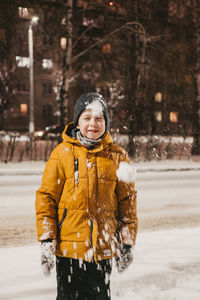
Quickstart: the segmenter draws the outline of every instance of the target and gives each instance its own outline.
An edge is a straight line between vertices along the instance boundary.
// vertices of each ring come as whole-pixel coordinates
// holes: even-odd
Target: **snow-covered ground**
[[[137,246],[135,250],[135,261],[128,271],[123,274],[118,274],[114,267],[111,279],[112,285],[111,284],[112,300],[131,300],[194,300],[199,300],[200,296],[200,244],[198,243],[200,234],[200,227],[197,228],[149,232],[143,232],[138,235]],[[6,248],[0,248],[0,299],[4,300],[19,299],[55,300],[56,292],[55,270],[50,277],[44,277],[41,273],[39,265],[40,256],[39,245],[32,246]]]
[[[139,230],[135,252],[135,261],[128,271],[119,275],[114,267],[111,280],[112,300],[131,300],[200,300],[200,202],[199,198],[200,192],[200,162],[184,161],[180,162],[153,162],[137,164],[137,178],[139,225]],[[42,275],[40,267],[40,248],[35,238],[34,213],[35,190],[40,186],[42,172],[44,168],[44,163],[21,163],[17,164],[0,165],[0,279],[0,299],[51,300],[55,299],[56,293],[56,287],[55,270],[48,279]]]

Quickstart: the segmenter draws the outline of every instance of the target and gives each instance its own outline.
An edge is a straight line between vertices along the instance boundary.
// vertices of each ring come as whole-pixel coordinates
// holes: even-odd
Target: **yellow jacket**
[[[46,165],[41,186],[36,193],[36,220],[38,240],[57,239],[57,244],[56,255],[89,261],[94,257],[96,261],[116,256],[116,252],[118,245],[122,243],[134,245],[138,226],[136,206],[136,193],[134,184],[128,184],[118,181],[116,171],[121,161],[128,161],[127,153],[120,147],[114,144],[109,133],[104,136],[100,144],[96,146],[92,149],[88,149],[80,144],[77,138],[70,137],[68,133],[73,125],[69,123],[63,132],[63,142],[56,147],[52,153],[49,160]]]

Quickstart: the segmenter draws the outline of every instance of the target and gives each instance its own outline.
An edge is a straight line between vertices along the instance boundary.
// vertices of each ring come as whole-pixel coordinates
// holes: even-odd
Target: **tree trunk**
[[[63,59],[62,72],[62,83],[60,93],[60,105],[59,109],[60,113],[60,123],[61,127],[65,127],[64,126],[69,120],[69,109],[70,105],[69,100],[69,84],[71,76],[72,54],[72,43],[73,25],[72,21],[73,11],[73,0],[66,0],[65,8],[66,10],[66,36],[67,40],[66,47],[66,51]]]
[[[134,34],[132,41],[132,46],[130,47],[131,53],[132,58],[131,59],[132,62],[129,68],[129,74],[128,78],[129,86],[128,85],[129,109],[130,120],[129,122],[130,126],[129,131],[129,148],[128,152],[131,157],[134,157],[135,153],[135,146],[133,140],[135,135],[136,125],[136,116],[137,94],[138,90],[139,70],[138,68],[139,64],[139,58],[140,52],[138,38],[139,40],[139,34],[140,27],[136,25],[136,31]],[[138,3],[136,0],[133,5],[133,20],[138,23]]]
[[[193,7],[193,16],[195,32],[196,44],[196,59],[195,78],[196,94],[195,99],[194,106],[194,113],[193,134],[193,139],[192,155],[200,155],[200,8],[198,2],[198,0],[194,0],[192,1]]]

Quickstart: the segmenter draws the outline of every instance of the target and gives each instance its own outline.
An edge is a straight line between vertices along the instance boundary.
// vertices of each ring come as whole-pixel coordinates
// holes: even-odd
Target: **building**
[[[111,131],[125,134],[144,135],[154,134],[173,135],[193,135],[193,125],[194,107],[196,96],[194,72],[196,65],[196,58],[193,52],[195,39],[194,30],[194,22],[191,12],[193,8],[192,1],[167,0],[145,1],[129,1],[75,0],[73,4],[73,16],[72,20],[73,32],[73,54],[72,71],[70,79],[69,101],[65,111],[65,122],[72,119],[73,106],[77,97],[82,93],[96,90],[104,95],[108,101],[111,113]],[[52,0],[32,1],[25,0],[21,1],[0,1],[1,8],[0,35],[1,67],[6,66],[8,75],[9,87],[1,89],[5,99],[0,101],[1,113],[1,129],[28,131],[29,121],[29,68],[28,33],[31,17],[35,15],[39,16],[39,23],[33,27],[34,59],[34,89],[35,97],[34,112],[36,129],[42,129],[46,126],[60,122],[60,94],[67,40],[66,1],[58,0]]]

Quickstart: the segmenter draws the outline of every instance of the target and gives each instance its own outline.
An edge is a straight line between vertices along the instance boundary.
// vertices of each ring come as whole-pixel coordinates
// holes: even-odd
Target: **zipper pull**
[[[75,158],[75,184],[78,184],[79,180],[79,176],[78,163],[78,158]]]

